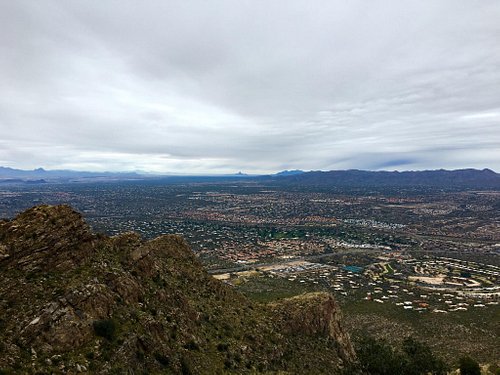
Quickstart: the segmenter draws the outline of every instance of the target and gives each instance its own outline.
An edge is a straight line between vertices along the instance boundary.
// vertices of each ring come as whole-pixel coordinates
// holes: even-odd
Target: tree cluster
[[[427,344],[420,342],[411,337],[406,338],[403,342],[400,348],[395,348],[384,340],[374,338],[369,336],[366,336],[359,339],[356,344],[356,351],[358,358],[358,363],[353,367],[346,370],[346,373],[354,374],[358,373],[377,375],[422,375],[426,374],[439,375],[445,375],[449,369],[446,363],[441,359],[435,355]]]

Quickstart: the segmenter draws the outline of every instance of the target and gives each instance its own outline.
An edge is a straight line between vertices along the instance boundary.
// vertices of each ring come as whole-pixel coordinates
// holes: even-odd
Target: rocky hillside
[[[169,235],[145,242],[137,234],[129,233],[111,238],[93,233],[80,215],[67,206],[38,206],[20,214],[13,220],[0,222],[0,373],[126,373],[166,373],[199,374],[234,373],[335,373],[345,364],[354,360],[354,353],[348,336],[342,327],[338,306],[331,296],[326,294],[310,294],[268,305],[256,304],[207,274],[181,237]]]

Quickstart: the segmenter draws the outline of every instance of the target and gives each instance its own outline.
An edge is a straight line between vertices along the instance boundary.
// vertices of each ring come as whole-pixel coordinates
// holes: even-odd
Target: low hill
[[[336,373],[355,357],[348,335],[342,327],[338,305],[330,295],[323,293],[309,294],[267,305],[250,301],[231,287],[216,280],[206,273],[184,240],[180,236],[168,235],[144,242],[137,234],[129,233],[111,238],[93,233],[78,213],[67,206],[39,206],[23,212],[11,221],[0,221],[0,373],[162,373],[201,374],[232,373]]]

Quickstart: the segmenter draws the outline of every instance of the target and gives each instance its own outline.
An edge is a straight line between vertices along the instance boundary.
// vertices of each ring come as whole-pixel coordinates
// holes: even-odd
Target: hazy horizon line
[[[1,165],[0,164],[0,169],[10,169],[15,171],[28,172],[44,171],[45,172],[64,172],[106,174],[133,174],[155,176],[161,177],[162,176],[233,176],[238,175],[257,176],[278,174],[284,172],[301,172],[305,173],[310,172],[322,172],[345,171],[387,172],[397,172],[401,173],[406,172],[448,171],[474,170],[481,171],[488,170],[497,173],[499,173],[492,168],[486,167],[481,168],[465,167],[449,169],[445,168],[421,169],[370,169],[358,168],[336,169],[302,169],[298,168],[277,170],[263,173],[253,172],[246,172],[241,170],[231,173],[222,173],[210,172],[208,171],[203,173],[189,172],[184,173],[176,172],[158,172],[135,169],[137,170],[106,170],[100,171],[96,170],[64,169],[50,169],[42,167],[39,167],[31,169],[25,169]]]

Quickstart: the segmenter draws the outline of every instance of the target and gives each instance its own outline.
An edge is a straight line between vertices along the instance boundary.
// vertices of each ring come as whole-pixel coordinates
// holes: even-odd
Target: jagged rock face
[[[309,293],[307,294],[294,297],[273,305],[277,317],[281,317],[282,326],[284,331],[294,334],[326,337],[334,342],[338,348],[338,354],[346,361],[350,362],[354,361],[356,357],[349,336],[342,326],[341,321],[341,314],[338,305],[332,296],[326,293]]]
[[[224,372],[246,372],[287,371],[291,373],[334,373],[344,364],[355,358],[348,336],[340,324],[339,309],[332,297],[326,294],[305,295],[279,304],[261,305],[253,303],[226,285],[214,279],[205,272],[184,240],[180,236],[167,235],[145,243],[137,234],[128,233],[112,238],[93,234],[80,215],[67,206],[39,206],[22,213],[13,220],[0,223],[0,369],[14,372],[71,373],[79,372],[120,373],[130,370],[134,372],[211,374]]]
[[[39,206],[28,210],[17,216],[14,221],[0,223],[0,241],[2,249],[0,251],[2,258],[7,258],[19,268],[27,271],[71,268],[82,261],[91,254],[92,243],[95,238],[87,224],[81,219],[81,215],[74,211],[67,205],[60,206]]]

